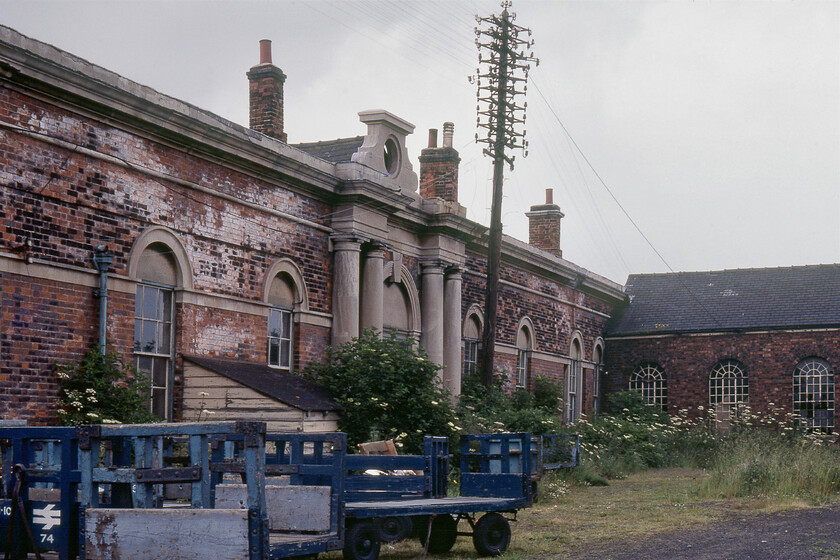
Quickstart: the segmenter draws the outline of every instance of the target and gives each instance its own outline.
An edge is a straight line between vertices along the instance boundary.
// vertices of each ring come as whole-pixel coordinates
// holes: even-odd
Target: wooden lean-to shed
[[[184,421],[211,420],[245,420],[266,422],[268,432],[313,432],[336,431],[341,408],[330,399],[325,389],[299,376],[258,363],[239,360],[191,356],[184,356]]]

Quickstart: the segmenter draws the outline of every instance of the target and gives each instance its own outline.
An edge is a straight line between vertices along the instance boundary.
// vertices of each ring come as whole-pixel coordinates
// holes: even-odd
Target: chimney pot
[[[443,125],[443,147],[447,148],[451,148],[453,143],[454,123],[450,122],[445,122]]]
[[[433,128],[429,129],[428,144],[428,148],[437,148],[437,143],[438,129]]]
[[[438,129],[429,129],[429,146],[423,149],[420,156],[419,193],[424,199],[439,198],[448,202],[458,203],[458,170],[460,159],[458,153],[452,146],[452,139],[454,127],[453,122],[445,122],[443,126],[443,146],[438,149]]]
[[[553,204],[553,189],[551,188],[547,188],[546,191],[546,204]]]
[[[271,40],[267,39],[261,39],[260,42],[260,64],[272,64],[271,47]]]

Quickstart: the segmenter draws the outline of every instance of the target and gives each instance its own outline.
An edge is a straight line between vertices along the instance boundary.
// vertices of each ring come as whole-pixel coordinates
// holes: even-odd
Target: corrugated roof
[[[265,364],[231,359],[190,356],[184,356],[184,359],[224,376],[261,393],[289,405],[305,411],[336,411],[342,409],[329,396],[328,392],[323,388],[312,382],[295,375],[269,367]]]
[[[629,275],[625,288],[630,300],[629,305],[608,323],[607,334],[614,336],[663,333],[676,333],[840,326],[840,264],[819,265],[775,268]]]
[[[350,162],[352,155],[358,151],[364,140],[364,136],[357,136],[357,137],[307,143],[292,144],[290,145],[311,155],[333,163],[337,163]]]

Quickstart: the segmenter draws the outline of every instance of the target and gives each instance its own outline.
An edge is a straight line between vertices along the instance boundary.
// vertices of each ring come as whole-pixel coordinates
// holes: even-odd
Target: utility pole
[[[481,364],[481,380],[488,388],[493,381],[502,234],[501,212],[505,162],[513,169],[514,157],[506,154],[505,150],[522,149],[524,158],[528,154],[524,128],[526,103],[518,105],[515,97],[527,92],[527,77],[531,62],[540,63],[529,49],[534,45],[531,39],[519,39],[519,33],[526,33],[529,38],[531,31],[513,23],[517,15],[508,12],[511,2],[506,0],[502,2],[502,14],[484,18],[476,15],[476,45],[479,51],[479,67],[474,78],[477,85],[477,128],[486,128],[486,136],[476,135],[476,142],[488,144],[483,153],[493,159],[494,165],[490,231],[488,243],[487,276],[485,298],[485,323],[482,337],[483,357]]]

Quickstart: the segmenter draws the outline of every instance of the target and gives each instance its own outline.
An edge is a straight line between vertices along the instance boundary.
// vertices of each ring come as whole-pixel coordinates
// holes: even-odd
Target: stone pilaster
[[[443,265],[438,261],[421,262],[422,280],[421,303],[421,320],[422,324],[421,343],[432,360],[438,364],[443,365],[443,330],[444,286]]]
[[[338,346],[359,335],[360,258],[361,240],[353,236],[340,234],[332,237],[334,246],[333,301],[332,346]]]
[[[443,339],[444,387],[449,390],[454,400],[460,395],[461,389],[462,356],[461,351],[462,330],[461,325],[462,270],[458,266],[447,267],[445,273],[444,294],[443,329]]]
[[[361,318],[361,329],[373,328],[381,332],[383,328],[383,300],[384,278],[384,245],[378,242],[371,242],[367,247],[364,257],[362,276],[362,297],[360,314]]]

